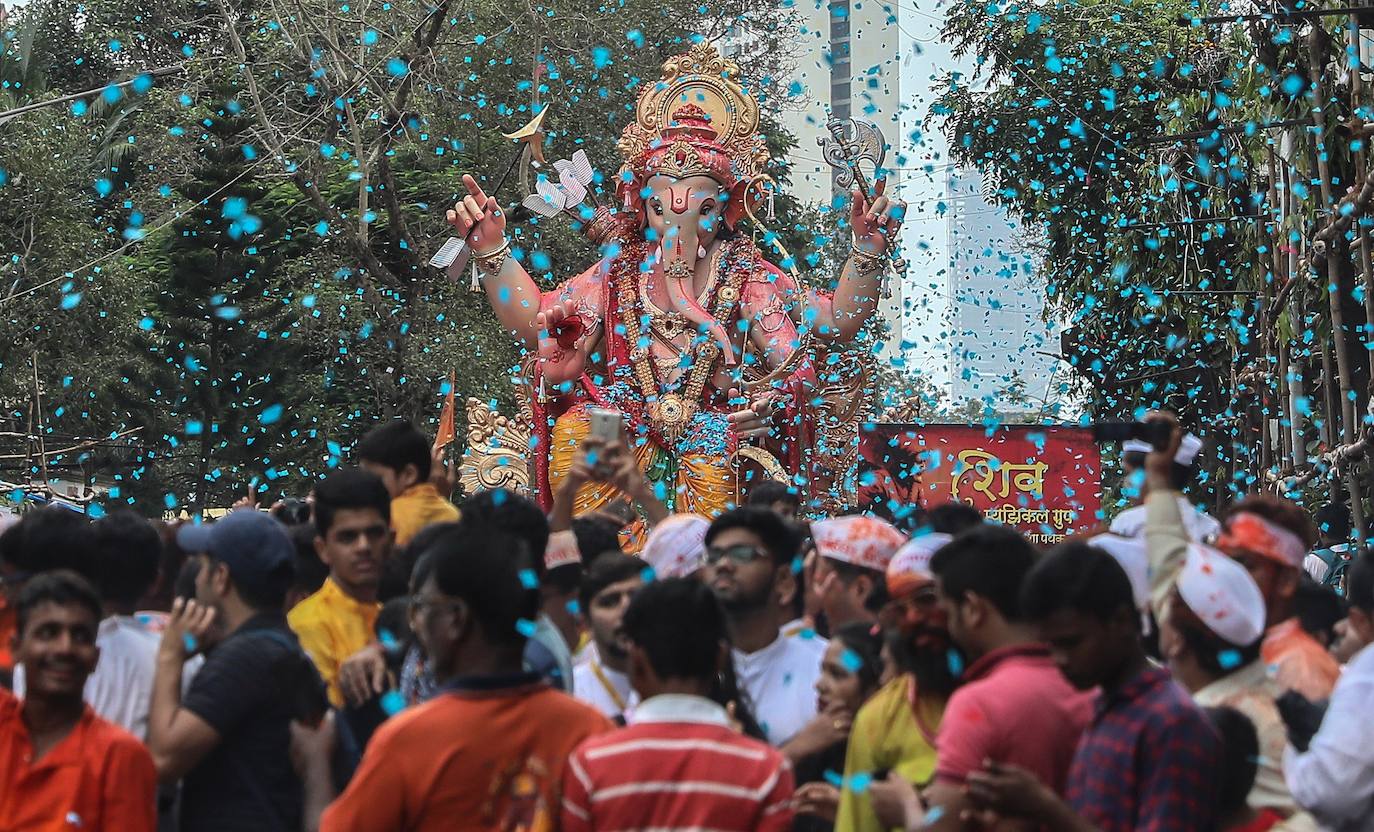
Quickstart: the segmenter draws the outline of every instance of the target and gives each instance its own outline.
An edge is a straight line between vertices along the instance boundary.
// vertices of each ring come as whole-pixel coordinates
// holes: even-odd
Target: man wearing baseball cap
[[[851,515],[812,522],[811,529],[817,553],[813,583],[831,632],[849,623],[876,623],[879,612],[888,601],[885,583],[885,574],[889,561],[906,540],[905,536],[889,523],[879,518],[865,515]]]
[[[1179,511],[1191,539],[1198,542],[1210,542],[1220,531],[1220,525],[1215,518],[1193,505],[1181,492],[1194,479],[1196,459],[1203,447],[1202,440],[1190,433],[1185,433],[1173,455],[1169,479],[1169,491],[1175,493]],[[1110,532],[1122,537],[1133,538],[1143,536],[1146,523],[1146,508],[1143,502],[1117,515],[1111,523]],[[1145,459],[1154,449],[1150,443],[1139,440],[1128,440],[1122,444],[1122,465],[1127,477],[1144,476]],[[1149,496],[1150,490],[1147,477],[1141,496],[1142,501]]]
[[[1268,677],[1260,653],[1266,618],[1264,600],[1258,585],[1244,567],[1218,550],[1202,545],[1189,545],[1184,565],[1170,594],[1160,625],[1160,651],[1175,680],[1189,690],[1199,707],[1231,707],[1245,715],[1255,726],[1260,749],[1257,775],[1247,801],[1252,811],[1291,820],[1285,829],[1313,828],[1309,817],[1292,818],[1301,812],[1284,781],[1281,762],[1287,734],[1277,706],[1278,686]]]
[[[303,786],[292,765],[289,751],[291,722],[318,723],[328,708],[323,681],[287,625],[282,606],[292,580],[294,547],[283,525],[266,513],[241,508],[215,523],[182,527],[176,541],[196,562],[195,600],[176,600],[160,644],[149,717],[148,744],[163,782],[183,781],[180,828],[197,830],[300,829],[303,815]],[[188,656],[199,651],[213,632],[216,642],[183,699],[181,691],[182,666]]]
[[[1314,701],[1328,698],[1339,675],[1339,666],[1323,646],[1302,629],[1293,600],[1303,576],[1303,561],[1315,538],[1305,510],[1290,501],[1262,493],[1248,497],[1231,507],[1215,546],[1250,571],[1264,598],[1267,628],[1260,655],[1283,690],[1293,690]],[[1150,555],[1152,603],[1156,618],[1160,618],[1172,587],[1185,563],[1190,539],[1179,511],[1176,492],[1171,491],[1171,465],[1184,436],[1172,414],[1153,414],[1150,419],[1166,421],[1174,427],[1169,447],[1148,455],[1146,462],[1148,485],[1146,537]]]

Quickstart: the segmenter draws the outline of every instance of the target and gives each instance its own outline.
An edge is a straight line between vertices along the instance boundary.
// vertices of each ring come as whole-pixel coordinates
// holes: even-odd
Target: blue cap
[[[268,513],[246,508],[232,511],[216,522],[208,524],[198,523],[181,527],[176,536],[177,544],[188,553],[204,553],[228,565],[231,577],[237,582],[259,586],[274,578],[289,577],[296,550],[284,526]]]

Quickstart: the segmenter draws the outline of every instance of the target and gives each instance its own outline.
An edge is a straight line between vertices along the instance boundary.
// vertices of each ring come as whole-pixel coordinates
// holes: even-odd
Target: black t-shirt
[[[184,777],[180,828],[192,832],[240,830],[296,832],[302,827],[303,787],[289,760],[290,722],[311,712],[323,713],[324,703],[323,682],[281,615],[259,614],[251,619],[208,653],[204,664],[195,677],[182,705],[214,727],[221,742]]]

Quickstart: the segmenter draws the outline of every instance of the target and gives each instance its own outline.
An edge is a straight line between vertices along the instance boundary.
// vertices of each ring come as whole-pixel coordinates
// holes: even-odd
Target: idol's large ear
[[[725,220],[728,227],[733,230],[737,227],[740,220],[747,216],[756,220],[761,208],[765,205],[771,179],[757,175],[749,180],[738,182],[729,189],[729,198],[725,213]]]

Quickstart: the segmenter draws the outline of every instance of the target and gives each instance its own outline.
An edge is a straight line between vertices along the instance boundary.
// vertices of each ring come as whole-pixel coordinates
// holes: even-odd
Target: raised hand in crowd
[[[793,807],[796,814],[814,815],[828,822],[835,822],[840,798],[840,790],[829,782],[819,781],[804,784],[798,788],[793,797]]]
[[[348,658],[340,665],[339,684],[347,702],[352,705],[360,705],[385,692],[388,688],[388,668],[384,649],[380,644],[372,643]]]
[[[847,739],[851,730],[854,714],[847,709],[843,702],[834,702],[824,711],[819,713],[803,727],[801,731],[784,745],[781,750],[794,762],[823,751],[828,748]]]
[[[868,786],[868,791],[876,816],[886,827],[906,830],[918,828],[928,820],[915,785],[896,772],[889,772],[885,778],[873,780]]]

